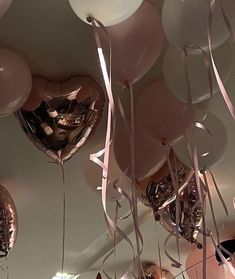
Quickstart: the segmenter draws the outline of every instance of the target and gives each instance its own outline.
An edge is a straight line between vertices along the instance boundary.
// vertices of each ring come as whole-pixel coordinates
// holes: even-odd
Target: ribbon
[[[183,265],[178,261],[173,258],[168,252],[167,249],[167,245],[170,239],[173,235],[171,232],[166,238],[164,244],[164,249],[165,253],[168,258],[172,263],[171,262],[172,267],[179,268]]]
[[[206,252],[207,254],[206,247],[206,229],[205,214],[203,206],[203,201],[199,174],[198,155],[197,148],[194,137],[192,137],[190,141],[191,142],[187,141],[187,145],[189,154],[191,159],[194,171],[199,199],[202,209],[202,216],[203,238],[203,270],[202,275],[203,279],[207,279],[206,264]],[[190,82],[188,65],[187,61],[188,55],[187,49],[183,49],[182,56],[184,64],[185,75],[186,81],[187,90],[189,107],[192,113],[192,122],[194,128],[196,125],[195,117],[193,109],[192,100],[191,89]]]
[[[111,41],[107,31],[101,22],[93,18],[89,18],[92,23],[97,49],[99,59],[101,68],[106,90],[108,97],[109,102],[108,109],[108,115],[106,135],[105,145],[104,149],[99,151],[95,154],[90,154],[90,159],[97,164],[103,169],[102,174],[102,202],[106,223],[113,240],[117,232],[130,246],[132,250],[133,254],[133,260],[125,274],[120,279],[126,279],[129,277],[130,271],[135,261],[135,252],[134,247],[131,241],[127,235],[121,230],[109,216],[107,210],[106,200],[106,196],[108,181],[108,171],[109,161],[110,147],[114,134],[116,122],[115,115],[114,98],[113,98],[111,82]],[[110,75],[108,75],[107,67],[105,61],[103,51],[100,40],[98,30],[98,25],[108,38],[109,43],[110,47]],[[113,254],[112,250],[105,258],[103,264]],[[104,155],[104,159],[102,162],[99,158]]]
[[[218,85],[223,98],[228,109],[233,119],[235,120],[235,109],[231,100],[225,88],[222,80],[219,73],[213,56],[212,49],[212,21],[214,9],[216,1],[217,0],[211,0],[210,3],[210,7],[208,20],[207,35],[209,48],[209,52],[213,69],[216,79]],[[233,34],[231,27],[223,9],[222,7],[222,14],[229,30],[231,31],[231,34]]]

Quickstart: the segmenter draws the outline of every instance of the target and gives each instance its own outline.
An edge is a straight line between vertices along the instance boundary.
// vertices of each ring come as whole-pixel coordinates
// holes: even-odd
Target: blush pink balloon
[[[32,89],[30,94],[27,100],[23,106],[22,109],[29,111],[33,111],[37,109],[41,104],[43,100],[41,96],[40,97],[40,92],[38,84],[38,78],[33,78],[33,80]]]
[[[203,278],[202,273],[203,268],[203,264],[202,263],[201,264],[203,251],[198,249],[194,247],[190,249],[189,254],[186,261],[186,266],[187,272],[189,279],[201,279]],[[220,279],[224,278],[229,279],[234,279],[233,275],[230,272],[226,271],[223,265],[219,265],[214,255],[213,257],[209,258],[206,263],[207,269],[207,279]],[[207,249],[207,257],[215,254],[215,249],[212,244],[208,244]]]
[[[12,0],[0,0],[0,17],[1,17],[6,13],[9,8],[11,4]]]
[[[107,28],[111,38],[112,48],[112,70],[115,80],[121,84],[134,83],[137,81],[149,71],[159,57],[164,44],[164,35],[159,14],[155,7],[149,1],[143,1],[143,2],[139,9],[129,18],[125,21],[121,23]]]
[[[139,180],[149,177],[163,166],[166,160],[166,154],[165,150],[161,144],[156,142],[155,143],[151,141],[143,135],[141,131],[137,128],[135,132],[135,154],[136,158],[135,163],[135,178]],[[114,153],[117,163],[119,167],[127,176],[131,177],[131,155],[129,137],[124,125],[116,130],[114,142]]]
[[[32,86],[32,79],[31,72],[28,66],[24,60],[17,54],[9,50],[5,49],[0,49],[0,117],[6,116],[16,111],[21,108],[29,96]]]
[[[138,100],[137,105],[137,121],[139,124],[141,130],[148,136],[153,139],[158,140],[165,143],[171,144],[175,142],[180,139],[183,135],[186,129],[190,127],[191,121],[191,115],[189,110],[187,109],[186,104],[180,101],[170,92],[165,83],[166,82],[160,81],[162,82],[156,82],[147,87],[141,94]]]

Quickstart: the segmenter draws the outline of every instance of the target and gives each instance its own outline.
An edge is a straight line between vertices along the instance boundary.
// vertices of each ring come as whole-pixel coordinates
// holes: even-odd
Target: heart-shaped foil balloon
[[[203,202],[203,207],[201,204],[199,197],[196,181],[195,175],[193,175],[187,186],[180,192],[179,197],[180,202],[179,210],[180,214],[179,219],[179,225],[178,229],[179,235],[190,243],[194,243],[197,244],[198,248],[202,248],[201,244],[197,240],[197,236],[199,232],[202,222],[203,215],[203,211],[205,211],[205,202],[206,194],[204,186],[201,180],[201,187]],[[176,222],[176,201],[166,206],[163,210],[159,211],[160,217],[160,222],[166,230],[173,234],[177,233]]]
[[[17,237],[18,226],[18,222],[16,208],[14,202],[11,197],[9,193],[4,186],[0,185],[0,258],[5,257],[7,257],[14,245]]]
[[[26,104],[16,115],[29,139],[42,151],[58,163],[62,163],[71,158],[73,154],[81,148],[95,131],[99,122],[102,117],[105,99],[103,91],[99,84],[91,78],[87,77],[76,77],[64,82],[54,82],[39,78],[34,79],[33,89],[30,98]],[[40,100],[39,104],[35,106],[35,100]],[[36,93],[37,98],[34,97]]]

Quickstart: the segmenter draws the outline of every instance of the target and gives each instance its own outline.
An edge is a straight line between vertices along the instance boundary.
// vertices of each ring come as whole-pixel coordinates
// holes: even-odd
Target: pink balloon
[[[202,263],[198,263],[202,261],[202,255],[203,251],[196,248],[191,248],[189,252],[189,255],[186,262],[186,266],[187,272],[189,279],[202,279],[202,275],[203,265]],[[207,279],[220,279],[224,278],[229,279],[234,279],[233,275],[229,272],[224,269],[223,265],[219,265],[214,255],[214,257],[209,258],[206,263],[207,269]],[[207,256],[210,256],[215,254],[215,249],[212,244],[208,244],[207,249]],[[193,267],[191,266],[196,265]]]
[[[7,11],[11,4],[12,0],[0,0],[0,17],[2,17]]]
[[[32,79],[31,72],[28,66],[24,60],[17,54],[9,50],[5,49],[0,49],[0,70],[1,68],[0,75],[0,117],[6,116],[18,110],[24,104],[28,97],[30,93],[32,85]]]
[[[164,35],[161,23],[161,19],[155,7],[149,1],[143,1],[143,2],[139,9],[129,18],[125,21],[121,23],[107,28],[111,37],[112,49],[112,69],[115,80],[122,84],[130,83],[134,83],[137,81],[149,71],[159,57],[164,44]]]
[[[169,90],[166,85],[162,80],[161,82],[155,82],[146,88],[141,94],[138,100],[137,105],[137,121],[139,124],[141,130],[152,139],[159,140],[166,143],[173,143],[178,140],[183,136],[185,130],[190,126],[191,122],[191,115],[185,104],[177,99]]]
[[[137,127],[135,134],[135,140],[136,138],[135,147],[135,153],[136,157],[135,164],[135,173],[136,179],[140,180],[149,177],[163,166],[166,160],[166,153],[164,149],[160,144],[154,143],[144,136],[141,132]],[[122,171],[127,174],[127,176],[131,177],[131,159],[130,144],[127,132],[124,125],[117,129],[114,141],[114,152],[117,163]]]
[[[23,106],[22,109],[29,111],[33,111],[35,110],[41,105],[42,101],[43,101],[41,96],[40,95],[40,91],[38,85],[38,78],[33,78],[33,83],[31,92],[28,99],[27,100]]]

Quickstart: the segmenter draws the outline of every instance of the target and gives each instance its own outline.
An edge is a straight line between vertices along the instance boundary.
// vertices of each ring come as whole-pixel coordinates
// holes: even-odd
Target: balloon
[[[172,143],[180,139],[183,135],[186,129],[190,126],[191,122],[191,115],[185,104],[181,102],[170,92],[165,83],[161,81],[162,82],[154,82],[144,90],[141,94],[137,103],[137,123],[139,123],[140,129],[147,135],[151,138],[163,142]]]
[[[32,78],[31,73],[29,68],[23,59],[17,54],[9,50],[5,49],[0,49],[0,93],[1,91],[0,100],[0,117],[6,116],[18,110],[24,103],[27,99],[30,93],[32,85]]]
[[[184,68],[184,63],[181,56],[183,51],[171,45],[167,50],[164,57],[164,62],[163,66],[164,78],[169,88],[174,95],[180,100],[184,102],[188,102],[188,97],[186,80]],[[210,91],[208,73],[206,66],[205,58],[201,52],[197,55],[189,55],[187,62],[188,64],[191,91],[192,103],[198,103],[204,101],[210,97]],[[227,42],[215,50],[214,53],[215,60],[221,77],[224,83],[227,81],[231,72],[233,52],[232,51],[231,41],[229,39]],[[210,68],[213,85],[212,89],[214,94],[219,90],[214,73],[210,64]],[[208,61],[210,61],[208,54],[207,56]]]
[[[159,266],[151,262],[143,262],[142,264],[145,276],[147,277],[145,278],[141,277],[141,279],[173,279],[174,277],[169,271],[161,269]]]
[[[114,25],[123,21],[129,17],[138,9],[141,4],[143,0],[128,0],[128,2],[125,0],[117,0],[113,1],[107,0],[68,0],[73,10],[80,19],[88,24],[87,17],[91,16],[102,22],[106,26]]]
[[[166,162],[157,172],[150,177],[140,181],[138,181],[136,185],[139,199],[147,206],[152,207],[154,214],[157,218],[157,212],[167,206],[167,204],[175,200],[175,186],[172,181],[168,165]],[[172,165],[172,169],[176,172],[177,171],[178,182],[182,186],[188,178],[192,176],[190,169],[182,164],[178,159],[174,157],[174,153],[172,151],[170,157]],[[174,165],[176,161],[176,166]]]
[[[16,209],[14,202],[6,188],[4,186],[0,185],[0,258],[5,257],[7,257],[14,245],[17,237],[18,227],[18,221]]]
[[[82,101],[86,99],[88,96],[94,98],[92,99],[96,99],[98,94],[97,91],[99,89],[99,85],[97,85],[94,81],[91,87],[91,80],[89,77],[83,76],[76,76],[74,77],[64,81],[49,81],[45,79],[41,78],[37,78],[36,86],[42,98],[46,101],[47,101],[54,97],[62,97],[70,96],[71,100],[73,98],[77,98],[78,101]],[[94,90],[96,86],[97,88],[98,89]]]
[[[191,127],[187,132],[187,136],[190,143],[194,139],[197,149],[198,157],[199,169],[209,168],[213,166],[219,162],[223,156],[224,153],[227,146],[227,132],[225,127],[223,123],[217,116],[212,113],[208,113],[200,123],[203,124],[208,131],[194,127],[195,128]],[[187,166],[192,167],[193,165],[190,158],[187,147],[187,143],[184,137],[177,144],[173,146],[173,148],[178,158]]]
[[[0,17],[1,17],[6,13],[9,8],[11,4],[12,0],[1,0],[0,3]]]
[[[209,257],[206,262],[207,272],[207,278],[210,279],[219,279],[224,278],[229,279],[233,279],[234,277],[230,272],[226,272],[226,271],[223,266],[218,263],[213,255],[215,254],[215,248],[212,243],[208,243],[206,248],[207,252],[207,256]],[[203,251],[201,250],[195,249],[193,246],[189,251],[188,258],[187,256],[186,264],[187,274],[189,279],[201,279],[203,278],[202,273],[203,275],[203,263],[202,265]]]
[[[100,193],[101,188],[102,176],[102,168],[93,162],[89,159],[88,155],[84,164],[84,169],[85,177],[88,183],[88,186],[94,191],[98,193]],[[115,180],[119,178],[121,175],[121,171],[117,165],[114,156],[112,147],[111,149],[109,163],[109,181],[107,189],[107,199],[112,200],[118,200],[121,198],[121,194],[116,190],[113,188],[113,184]],[[103,145],[99,144],[94,146],[89,150],[89,154],[92,154],[98,152],[98,151],[103,149]]]
[[[112,72],[115,80],[122,84],[131,83],[133,84],[146,74],[155,63],[158,58],[159,57],[164,44],[164,34],[162,29],[161,20],[157,10],[150,2],[144,1],[135,14],[125,21],[117,25],[107,28],[111,38],[112,48]],[[105,37],[103,45],[107,45],[107,40]]]
[[[81,102],[76,99],[77,95],[71,95],[51,98],[51,100],[47,102],[43,101],[39,108],[34,111],[19,110],[16,114],[24,131],[30,140],[42,151],[57,162],[61,163],[71,158],[73,154],[79,150],[87,141],[95,131],[102,116],[104,103],[104,96],[102,90],[95,81],[90,78],[90,87],[93,88],[94,93]],[[98,96],[95,99],[94,96]]]
[[[191,0],[184,1],[180,0],[173,1],[171,0],[165,0],[163,5],[162,12],[162,18],[163,28],[165,32],[166,36],[170,43],[174,45],[182,48],[186,48],[192,46],[199,46],[202,48],[208,49],[207,29],[209,12],[210,2],[209,0],[197,0],[199,1]],[[220,8],[219,1],[218,1],[215,6],[213,17],[212,32],[212,43],[214,48],[220,45],[228,39],[230,35],[226,25],[223,19],[223,16]]]
[[[203,247],[198,242],[196,238],[198,234],[198,229],[201,224],[203,216],[203,209],[200,202],[198,192],[197,190],[196,179],[193,175],[187,186],[181,192],[179,196],[180,200],[180,210],[181,214],[179,220],[179,235],[190,243],[196,243],[200,250]],[[168,205],[161,211],[159,212],[160,216],[160,222],[166,230],[175,235],[176,229],[176,200]],[[205,192],[201,186],[203,200],[205,200]]]
[[[39,78],[33,78],[33,80],[32,89],[30,94],[27,100],[23,106],[22,109],[29,111],[33,111],[37,109],[41,104],[43,100],[41,96],[40,95],[40,89],[38,85]]]
[[[135,137],[136,142],[135,147],[135,154],[136,158],[135,163],[135,173],[136,179],[143,179],[150,176],[163,166],[166,160],[165,151],[163,147],[158,143],[154,143],[149,140],[142,134],[140,130],[136,126]],[[120,169],[129,177],[131,177],[131,164],[130,166],[131,159],[131,155],[129,137],[124,125],[118,128],[115,135],[114,144],[114,152],[117,163]]]

